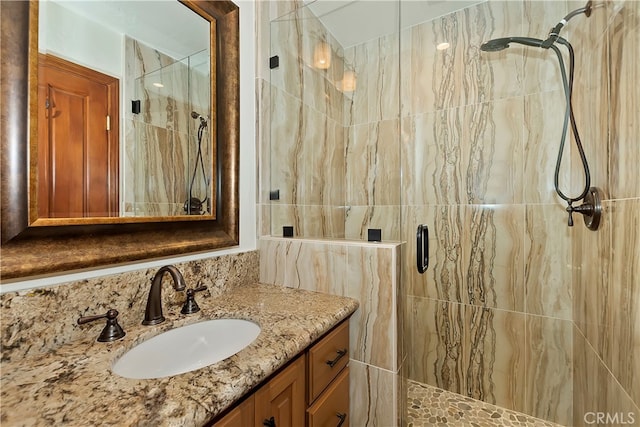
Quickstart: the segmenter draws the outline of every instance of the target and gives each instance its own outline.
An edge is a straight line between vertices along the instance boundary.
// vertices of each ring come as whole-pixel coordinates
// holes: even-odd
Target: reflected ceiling
[[[121,34],[126,34],[150,46],[157,47],[161,46],[164,53],[174,58],[182,59],[194,53],[208,48],[209,40],[209,22],[198,16],[178,1],[156,0],[47,0],[40,3],[40,8],[46,8],[48,3],[54,2],[67,9],[71,10],[77,14]]]
[[[401,24],[401,28],[406,28],[465,8],[473,4],[480,3],[485,0],[404,0],[400,2],[396,0],[307,0],[310,9],[338,41],[345,48],[365,42],[397,31],[399,17]]]

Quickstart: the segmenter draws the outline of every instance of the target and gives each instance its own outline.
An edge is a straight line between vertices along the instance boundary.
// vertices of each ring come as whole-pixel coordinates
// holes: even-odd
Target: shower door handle
[[[422,224],[417,226],[416,239],[417,267],[418,273],[423,274],[427,270],[429,262],[429,242],[428,229],[427,225]]]

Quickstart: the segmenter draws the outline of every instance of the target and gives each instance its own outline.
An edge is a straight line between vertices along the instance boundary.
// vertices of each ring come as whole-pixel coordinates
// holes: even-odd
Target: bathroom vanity
[[[183,426],[226,425],[222,422],[235,416],[246,417],[246,409],[253,405],[254,416],[263,416],[261,407],[269,409],[270,402],[287,396],[298,401],[302,419],[316,420],[336,401],[348,407],[348,349],[348,317],[359,307],[355,299],[283,287],[257,283],[241,286],[200,302],[201,312],[187,316],[181,315],[179,306],[165,307],[166,322],[152,326],[122,324],[127,333],[123,339],[109,343],[96,342],[100,326],[87,331],[87,339],[76,342],[68,342],[48,352],[2,363],[1,417],[3,426],[26,425],[179,425]],[[170,377],[140,380],[121,377],[111,372],[113,362],[136,345],[168,330],[214,318],[230,318],[250,320],[260,325],[261,331],[255,341],[235,355],[208,367]],[[263,415],[267,420],[278,415]],[[332,367],[326,363],[335,360]]]
[[[333,329],[255,391],[212,424],[217,427],[247,426],[251,425],[276,426],[287,425],[317,427],[328,425],[349,426],[349,370],[348,366],[349,352],[349,320],[347,319]]]

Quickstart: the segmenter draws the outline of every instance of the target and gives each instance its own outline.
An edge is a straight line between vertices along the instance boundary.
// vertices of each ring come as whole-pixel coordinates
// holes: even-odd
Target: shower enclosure
[[[566,206],[554,189],[554,173],[566,99],[554,52],[514,45],[503,51],[484,52],[479,48],[490,39],[520,35],[544,39],[561,18],[582,4],[571,2],[501,1],[467,2],[363,1],[350,2],[271,3],[257,9],[268,17],[270,71],[259,91],[268,125],[262,130],[263,162],[261,182],[269,194],[263,216],[262,234],[366,244],[371,229],[380,229],[383,242],[396,242],[401,248],[398,300],[398,369],[397,374],[398,424],[406,422],[412,406],[406,404],[407,391],[432,386],[563,425],[590,425],[590,413],[622,414],[640,421],[640,359],[637,346],[640,341],[640,238],[636,226],[640,219],[640,183],[637,178],[640,149],[634,139],[632,115],[640,111],[640,2],[594,2],[591,16],[575,16],[562,32],[575,48],[574,109],[594,184],[604,189],[602,223],[596,233],[579,226],[568,228]],[[568,147],[557,179],[568,194],[580,194],[584,185],[580,153]],[[429,228],[429,267],[423,275],[416,268],[416,226],[423,224]],[[624,261],[612,257],[618,251],[629,254]],[[376,425],[375,417],[359,420],[365,425]]]
[[[212,196],[210,184],[212,168],[211,118],[210,57],[208,49],[193,54],[178,61],[135,40],[127,39],[126,54],[131,59],[125,62],[130,65],[127,71],[125,99],[130,101],[126,103],[125,154],[122,187],[124,216],[170,216],[208,213],[207,200]],[[191,198],[202,202],[201,209],[195,210],[188,202]],[[201,123],[206,124],[201,131]]]

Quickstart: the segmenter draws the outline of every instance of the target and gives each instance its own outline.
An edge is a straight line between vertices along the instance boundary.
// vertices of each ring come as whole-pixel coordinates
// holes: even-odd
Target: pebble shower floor
[[[557,424],[536,418],[514,411],[503,408],[427,385],[412,381],[408,381],[408,393],[407,398],[408,402],[407,427],[436,427],[440,426],[473,427],[515,426],[524,427],[561,427]]]

